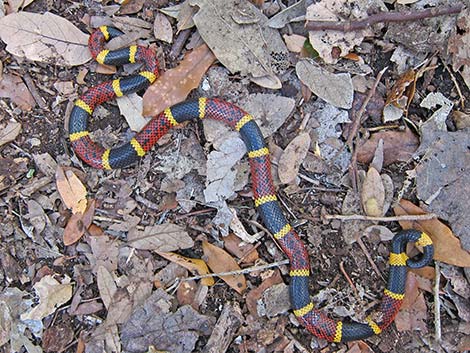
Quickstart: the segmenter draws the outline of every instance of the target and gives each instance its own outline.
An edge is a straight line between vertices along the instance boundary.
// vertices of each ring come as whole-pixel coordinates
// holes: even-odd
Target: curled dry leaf
[[[140,231],[135,228],[131,229],[128,234],[128,245],[141,250],[153,250],[166,252],[193,247],[194,243],[192,239],[185,230],[185,229],[175,224],[167,223],[165,224],[159,224],[145,227],[145,231]]]
[[[440,261],[453,265],[463,267],[470,267],[470,253],[462,249],[460,241],[452,232],[449,228],[437,219],[431,219],[433,220],[415,221],[399,221],[400,224],[403,229],[417,229],[425,232],[430,236],[433,241],[434,247],[434,259]],[[424,210],[407,200],[403,199],[394,208],[395,215],[411,215],[426,214]]]
[[[87,191],[85,187],[78,177],[74,173],[71,169],[64,170],[61,166],[58,166],[56,172],[56,183],[57,189],[66,207],[72,210],[72,213],[81,213],[83,214],[87,207]]]
[[[170,252],[157,252],[158,254],[166,259],[175,263],[185,268],[190,271],[196,275],[204,275],[210,273],[206,263],[203,260],[199,259],[190,258]],[[207,277],[201,279],[201,283],[206,286],[210,286],[214,285],[214,281],[213,277]]]
[[[383,120],[386,122],[397,120],[401,117],[401,112],[407,112],[409,106],[414,96],[416,87],[416,80],[417,76],[415,71],[412,68],[401,75],[397,80],[387,95],[387,98],[385,104]]]
[[[286,148],[280,158],[278,166],[278,170],[279,178],[282,183],[290,183],[296,179],[300,166],[307,154],[311,141],[310,135],[306,132],[303,132],[293,139]]]
[[[384,211],[385,191],[381,176],[375,168],[370,167],[367,173],[362,186],[361,196],[361,200],[363,208],[365,212],[368,216],[372,216],[379,217],[383,215]]]
[[[82,32],[74,25],[64,18],[47,12],[43,14],[24,12],[19,12],[4,17],[0,19],[0,37],[7,45],[6,50],[12,54],[21,57],[25,57],[30,60],[69,66],[81,65],[92,59],[88,47],[88,36]]]
[[[203,250],[204,254],[207,259],[207,263],[210,269],[215,273],[226,272],[240,270],[240,268],[236,261],[224,250],[207,242],[208,241],[203,241]],[[246,288],[246,281],[244,276],[242,274],[238,275],[219,276],[220,278],[239,294],[242,294]]]
[[[182,62],[176,68],[166,71],[160,77],[146,92],[144,96],[144,101],[143,116],[154,116],[161,112],[166,108],[180,102],[184,101],[192,89],[198,87],[202,77],[214,61],[215,57],[206,45],[201,45],[185,56]]]

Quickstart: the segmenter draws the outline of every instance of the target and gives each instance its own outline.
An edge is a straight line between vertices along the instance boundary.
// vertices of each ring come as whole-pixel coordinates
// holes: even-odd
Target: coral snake
[[[391,324],[399,309],[404,297],[407,268],[419,268],[428,264],[433,258],[433,247],[431,239],[425,233],[414,230],[401,231],[394,237],[389,261],[390,271],[387,287],[384,291],[379,311],[375,317],[380,318],[374,322],[370,316],[364,323],[335,321],[314,307],[309,294],[309,280],[310,270],[309,257],[305,247],[293,227],[287,222],[279,205],[272,179],[269,153],[259,128],[252,116],[230,103],[214,98],[202,98],[186,101],[168,108],[156,116],[138,133],[128,142],[116,148],[105,149],[91,141],[87,127],[87,120],[97,106],[111,99],[147,88],[158,77],[158,63],[152,51],[145,47],[133,45],[127,48],[113,51],[104,49],[105,43],[110,39],[123,34],[119,30],[106,26],[102,26],[91,34],[89,41],[89,48],[92,55],[100,64],[121,65],[127,63],[142,62],[145,69],[136,75],[103,83],[90,89],[75,102],[69,121],[69,137],[76,154],[89,165],[101,169],[123,168],[130,165],[146,154],[167,131],[174,126],[185,121],[195,119],[212,119],[222,121],[239,132],[247,147],[253,187],[254,203],[265,225],[273,235],[290,261],[290,294],[293,311],[298,320],[312,333],[318,337],[335,342],[357,340],[379,333]],[[405,246],[409,241],[422,248],[422,256],[418,259],[407,258]]]

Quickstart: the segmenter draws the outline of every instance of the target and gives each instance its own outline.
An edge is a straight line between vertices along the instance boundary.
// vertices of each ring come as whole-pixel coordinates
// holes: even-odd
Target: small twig
[[[438,7],[417,11],[418,10],[403,12],[382,12],[368,16],[368,17],[362,20],[337,22],[327,21],[307,21],[306,26],[307,30],[312,31],[328,30],[345,32],[356,31],[368,28],[377,23],[403,22],[410,21],[416,21],[418,20],[446,15],[457,14],[461,12],[463,5],[458,5],[445,8]]]
[[[375,93],[378,85],[381,79],[381,78],[388,68],[389,67],[384,67],[378,74],[372,87],[369,91],[360,108],[354,115],[354,120],[353,125],[351,129],[346,143],[351,149],[353,148],[352,143],[356,135],[359,128],[360,124],[365,121],[362,121],[362,117],[371,99]]]
[[[244,269],[233,271],[207,274],[190,277],[185,278],[181,278],[180,281],[185,281],[196,280],[204,278],[213,277],[218,277],[232,275],[248,274],[249,273],[263,270],[275,267],[279,267],[282,265],[290,264],[288,259],[265,265],[249,267]]]
[[[41,109],[47,109],[47,105],[42,97],[39,93],[33,80],[29,74],[25,73],[22,77],[30,92],[36,102]]]
[[[217,210],[214,208],[206,208],[208,209],[203,209],[186,213],[185,214],[177,215],[175,218],[176,220],[180,220],[188,217],[193,216],[205,214],[214,212]]]
[[[350,277],[346,271],[344,267],[344,261],[341,261],[339,265],[341,271],[352,289],[356,298],[358,297],[358,294],[357,289],[354,284]]]
[[[185,44],[191,33],[191,29],[185,29],[187,30],[182,30],[177,36],[173,44],[169,54],[169,58],[174,59],[176,59],[179,55],[181,53],[182,49]]]
[[[465,106],[465,98],[455,77],[451,70],[449,68],[446,62],[444,62],[444,66],[446,70],[449,74],[450,75],[459,96],[460,100],[461,107],[464,108]]]
[[[435,339],[438,343],[441,342],[441,326],[440,315],[441,317],[440,310],[440,299],[439,295],[440,279],[440,269],[439,262],[435,260],[435,273],[434,296],[434,317],[435,335]]]
[[[368,250],[360,237],[359,239],[358,237],[357,242],[361,248],[361,249],[365,255],[368,261],[371,265],[374,270],[380,278],[384,281],[386,281],[385,280],[382,274],[378,268],[375,263],[372,259]]]
[[[362,220],[367,221],[395,222],[396,221],[411,221],[430,220],[438,217],[436,216],[438,215],[431,213],[427,214],[417,215],[405,215],[385,217],[379,217],[360,215],[352,214],[354,215],[328,215],[330,214],[323,215],[323,219],[324,218],[328,220],[333,219],[338,219],[344,221]]]

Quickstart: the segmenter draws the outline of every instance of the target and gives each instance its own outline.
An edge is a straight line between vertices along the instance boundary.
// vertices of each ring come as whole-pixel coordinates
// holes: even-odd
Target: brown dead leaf
[[[453,265],[463,267],[470,267],[470,254],[461,247],[460,241],[452,232],[449,228],[437,219],[431,219],[433,220],[415,221],[399,221],[400,224],[403,229],[417,229],[425,232],[430,236],[433,241],[434,247],[434,259],[440,261]],[[402,199],[398,205],[394,207],[394,213],[397,215],[412,215],[425,214],[426,212],[406,199]]]
[[[370,167],[367,173],[362,186],[361,196],[361,200],[363,208],[365,212],[368,216],[372,216],[379,217],[383,215],[384,206],[385,198],[385,191],[383,182],[381,177],[378,171],[374,167]]]
[[[182,62],[175,68],[164,72],[160,77],[146,92],[144,96],[143,107],[143,116],[154,116],[158,114],[168,107],[185,100],[191,90],[199,86],[202,77],[215,60],[214,56],[210,50],[206,45],[201,45],[185,56]]]
[[[406,109],[411,101],[412,97],[414,96],[415,88],[416,80],[415,82],[416,74],[415,70],[411,69],[404,73],[398,78],[388,94],[386,99],[385,106],[392,104],[400,108]],[[401,106],[399,102],[405,94],[406,98],[407,96],[406,106]]]
[[[84,213],[87,206],[87,192],[86,188],[80,180],[74,173],[72,170],[65,170],[59,165],[56,171],[56,183],[57,189],[66,207],[72,210],[72,213]]]
[[[92,222],[95,210],[95,200],[92,199],[84,213],[79,212],[72,214],[64,230],[63,241],[64,245],[68,246],[75,243],[81,238]]]
[[[176,294],[179,306],[188,305],[192,305],[194,309],[196,310],[193,305],[198,287],[195,281],[185,281],[180,284],[180,285],[177,290],[177,294]]]
[[[347,344],[349,349],[348,350],[346,353],[374,353],[374,352],[367,343],[361,340],[357,341],[355,341],[348,343]]]
[[[303,132],[293,139],[285,149],[283,153],[280,158],[278,166],[278,172],[279,178],[281,182],[286,184],[290,183],[295,180],[298,174],[299,168],[302,162],[306,156],[310,146],[311,140],[310,136],[307,132]]]
[[[409,160],[417,149],[419,145],[419,139],[410,129],[406,128],[404,131],[394,130],[382,131],[374,134],[364,143],[358,147],[358,153],[357,158],[359,162],[368,164],[372,161],[375,151],[380,140],[383,139],[383,145],[384,159],[383,163],[385,167],[396,162]]]
[[[191,258],[180,255],[175,253],[169,252],[161,252],[157,251],[158,254],[166,259],[179,265],[185,268],[190,271],[196,275],[205,275],[210,273],[206,263],[200,259]],[[201,282],[203,285],[210,286],[214,285],[214,279],[211,277],[201,278]]]
[[[224,246],[227,250],[229,252],[240,259],[242,264],[247,263],[254,263],[259,257],[258,253],[255,246],[251,244],[243,242],[242,240],[233,233],[231,233],[226,237],[224,239]]]
[[[409,272],[407,276],[405,295],[401,308],[395,319],[395,324],[398,331],[403,331],[418,330],[423,333],[427,332],[427,326],[425,322],[427,318],[427,308],[423,293],[422,294],[419,290],[418,282],[413,273]]]
[[[257,302],[262,296],[265,290],[277,284],[283,283],[281,275],[278,269],[273,270],[275,271],[269,272],[270,276],[264,279],[262,283],[257,287],[249,291],[246,296],[246,301],[247,307],[251,315],[258,318],[257,306]]]
[[[21,124],[17,122],[11,121],[9,121],[6,127],[0,129],[0,146],[12,141],[17,137],[21,130]]]
[[[21,77],[7,73],[5,73],[0,79],[0,97],[4,98],[8,98],[19,107],[22,111],[30,111],[36,104],[34,99],[27,87],[24,83]]]
[[[224,250],[216,246],[211,244],[204,240],[202,244],[204,254],[207,259],[207,263],[209,267],[214,273],[225,272],[240,270],[240,268],[235,260]],[[219,276],[225,282],[232,288],[241,295],[246,288],[246,281],[244,275],[231,275],[227,276]]]

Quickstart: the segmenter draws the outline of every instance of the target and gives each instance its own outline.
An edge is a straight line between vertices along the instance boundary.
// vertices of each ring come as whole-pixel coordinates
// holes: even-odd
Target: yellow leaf
[[[157,252],[158,254],[168,260],[177,264],[198,275],[204,275],[209,273],[209,270],[206,264],[203,260],[199,259],[190,258],[170,252]],[[206,286],[210,286],[214,285],[214,279],[211,277],[201,278],[201,283]]]
[[[432,239],[434,246],[434,259],[453,265],[463,267],[470,267],[470,254],[461,247],[460,241],[452,232],[449,228],[437,219],[430,219],[432,220],[410,221],[399,221],[400,224],[403,229],[415,229],[426,232]],[[406,199],[402,199],[398,205],[393,208],[396,215],[414,215],[425,214],[426,212]]]
[[[227,272],[240,270],[240,268],[235,260],[224,250],[205,241],[202,243],[204,255],[206,256],[208,265],[211,270],[216,273],[223,272]],[[241,295],[246,288],[246,281],[244,276],[240,274],[241,275],[237,275],[219,276],[225,282],[232,288]]]
[[[87,194],[87,191],[85,187],[78,177],[74,174],[72,170],[65,170],[59,165],[56,171],[56,183],[57,189],[65,205],[70,209],[72,209],[72,213],[84,213],[87,207],[87,202],[86,198]]]

